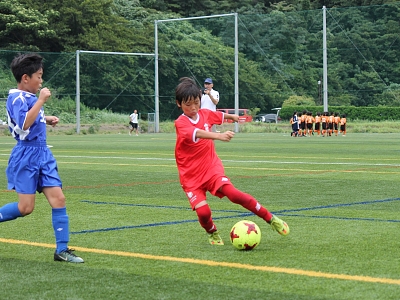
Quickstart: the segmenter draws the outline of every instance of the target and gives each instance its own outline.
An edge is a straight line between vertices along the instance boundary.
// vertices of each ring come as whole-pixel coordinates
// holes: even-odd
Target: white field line
[[[265,164],[287,164],[310,165],[342,165],[365,166],[379,166],[400,167],[400,163],[398,164],[382,163],[371,163],[349,162],[321,162],[299,161],[283,161],[261,160],[233,160],[221,159],[225,163],[242,163]],[[107,160],[111,159],[132,160],[165,161],[175,161],[174,158],[138,157],[112,156],[99,156],[77,155],[73,156],[63,155],[55,155],[56,158],[73,158],[96,159],[102,159]],[[0,154],[0,156],[9,156],[9,154]]]

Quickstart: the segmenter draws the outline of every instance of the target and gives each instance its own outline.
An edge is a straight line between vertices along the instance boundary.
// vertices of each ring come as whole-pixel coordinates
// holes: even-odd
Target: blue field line
[[[193,210],[189,207],[173,206],[153,205],[144,204],[124,203],[100,201],[82,200],[80,201],[82,202],[91,204],[106,205],[112,205],[129,206],[140,207],[157,208],[178,209],[183,210],[187,210],[191,211]],[[221,210],[213,209],[213,212],[217,212],[236,213],[243,213],[243,211],[235,210]]]
[[[341,220],[360,221],[368,221],[383,222],[387,222],[400,223],[400,220],[389,220],[385,219],[367,218],[345,217],[335,216],[323,216],[313,215],[293,214],[279,214],[283,216],[298,217],[312,218],[327,219],[334,219]]]
[[[359,202],[345,203],[328,205],[309,207],[294,209],[288,209],[271,212],[271,213],[284,216],[302,217],[326,219],[349,220],[366,221],[389,222],[400,222],[400,220],[389,220],[370,218],[352,218],[332,216],[313,216],[298,214],[291,214],[291,212],[296,212],[341,207],[345,207],[357,205],[365,205],[377,203],[386,203],[400,200],[400,198],[389,198],[389,199],[365,201]],[[128,226],[114,227],[98,229],[69,232],[72,234],[79,234],[111,231],[129,229],[149,227],[172,225],[187,223],[199,222],[197,218],[190,220],[186,220],[162,222]],[[189,210],[193,209],[186,207],[139,204],[132,204],[113,202],[109,202],[85,200],[81,200],[81,202],[92,204],[109,205],[116,205],[140,207],[159,208]],[[251,212],[246,212],[235,210],[213,210],[213,212],[231,213],[235,213],[235,215],[217,217],[213,217],[214,220],[232,218],[242,218],[255,215]]]
[[[378,203],[383,203],[388,202],[399,201],[400,199],[400,198],[388,198],[390,199],[376,200],[358,202],[346,203],[327,205],[319,206],[309,207],[294,209],[289,209],[281,210],[274,212],[277,214],[281,214],[293,212],[304,211],[322,209],[340,207],[352,206],[357,205],[362,205]]]
[[[106,228],[89,230],[84,230],[72,232],[69,233],[72,234],[81,234],[88,233],[103,232],[130,229],[149,227],[164,226],[169,225],[173,225],[187,223],[191,223],[198,222],[198,219],[193,219],[191,220],[187,220],[171,221],[155,223],[144,224],[127,226],[115,227]],[[236,215],[217,217],[213,217],[214,220],[230,218],[243,217],[245,217],[253,215],[253,213],[242,213]]]

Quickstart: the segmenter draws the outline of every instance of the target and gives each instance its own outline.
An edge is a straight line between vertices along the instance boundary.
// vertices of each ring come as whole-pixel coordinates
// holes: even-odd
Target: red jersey
[[[175,122],[175,126],[177,137],[175,151],[175,156],[181,184],[184,190],[194,190],[198,188],[216,174],[224,174],[224,169],[221,161],[217,155],[215,149],[214,141],[210,139],[203,139],[195,138],[197,129],[210,131],[213,124],[220,125],[224,120],[223,113],[219,111],[213,111],[206,109],[200,109],[198,113],[197,120],[193,120],[182,114]]]

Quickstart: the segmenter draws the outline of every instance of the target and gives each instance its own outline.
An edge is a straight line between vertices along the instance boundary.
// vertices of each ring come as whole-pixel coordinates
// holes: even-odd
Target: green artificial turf
[[[76,265],[53,261],[54,239],[51,223],[51,209],[43,195],[37,195],[35,211],[29,216],[0,224],[0,299],[370,299],[400,299],[400,134],[349,134],[345,136],[292,138],[286,134],[238,133],[230,143],[215,142],[218,154],[223,161],[226,173],[237,188],[252,195],[263,205],[290,225],[290,236],[283,237],[274,232],[267,223],[225,198],[221,199],[208,195],[208,201],[225,246],[210,246],[207,237],[180,186],[174,158],[175,134],[144,134],[137,137],[125,134],[50,136],[48,142],[58,162],[70,219],[70,247],[77,249],[76,253],[85,259],[85,263]],[[243,218],[257,223],[262,233],[262,241],[256,249],[246,252],[237,250],[230,244],[229,233],[232,226]],[[0,137],[0,164],[4,171],[13,142],[11,137]],[[17,199],[16,193],[6,190],[6,179],[4,174],[0,179],[0,206]]]

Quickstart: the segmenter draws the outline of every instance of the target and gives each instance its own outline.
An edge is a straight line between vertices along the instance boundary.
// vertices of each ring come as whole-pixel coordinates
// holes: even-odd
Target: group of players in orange
[[[345,113],[340,116],[340,114],[336,112],[325,112],[323,113],[317,112],[315,118],[312,114],[312,112],[303,111],[301,114],[295,111],[290,121],[292,127],[292,131],[291,136],[295,137],[306,136],[311,136],[315,134],[319,136],[329,136],[342,134],[342,136],[346,136],[346,122],[347,122]]]

